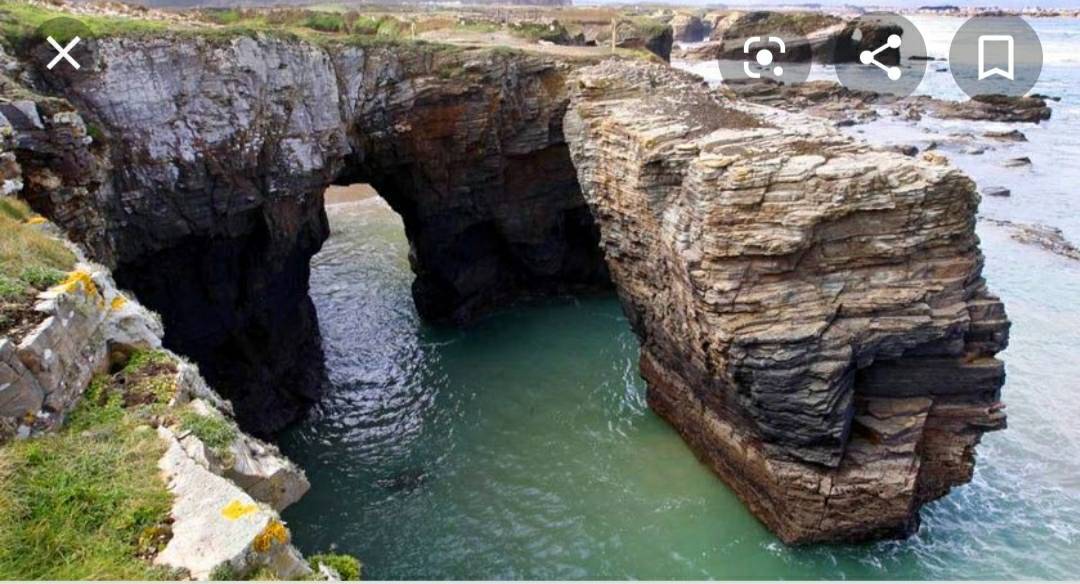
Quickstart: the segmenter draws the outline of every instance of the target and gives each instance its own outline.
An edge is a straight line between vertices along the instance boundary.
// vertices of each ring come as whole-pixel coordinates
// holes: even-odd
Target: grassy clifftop
[[[504,22],[489,14],[476,18],[439,13],[434,14],[363,12],[352,10],[316,10],[292,7],[209,9],[181,12],[151,10],[135,6],[98,8],[93,3],[56,6],[39,0],[0,0],[0,40],[17,51],[31,42],[40,40],[38,29],[56,17],[73,17],[86,26],[84,34],[95,38],[161,36],[228,39],[240,36],[268,35],[280,38],[302,40],[322,45],[342,45],[388,47],[403,50],[445,51],[466,48],[500,48],[555,54],[565,58],[606,58],[612,55],[606,47],[568,46],[580,44],[581,28],[580,24],[539,23],[527,21]],[[667,25],[646,17],[630,16],[623,19],[623,28],[632,28],[631,36],[649,39],[666,30]],[[647,51],[630,48],[617,50],[614,57],[652,60]],[[558,51],[552,44],[579,51]],[[489,32],[483,40],[469,36]],[[604,35],[611,28],[605,24],[599,28]],[[65,33],[51,35],[62,41]]]
[[[14,0],[0,0],[0,36],[11,46],[15,46],[27,39],[34,37],[39,27],[53,19],[61,17],[72,17],[83,23],[92,37],[162,35],[167,34],[227,37],[260,33],[279,35],[316,41],[365,37],[369,40],[400,40],[403,36],[400,23],[385,19],[359,18],[348,21],[343,15],[303,10],[211,10],[200,12],[178,14],[130,8],[124,13],[112,13],[85,11],[71,12],[43,4]]]
[[[150,425],[153,417],[162,415],[174,385],[175,370],[162,353],[138,353],[119,374],[97,377],[61,432],[30,440],[18,440],[0,448],[0,575],[8,579],[170,579],[173,574],[148,562],[168,538],[171,497],[156,465],[166,446]]]
[[[44,219],[33,214],[25,203],[14,198],[0,196],[0,336],[37,323],[32,308],[36,294],[61,282],[75,263],[75,255],[57,239],[46,234],[41,229]]]

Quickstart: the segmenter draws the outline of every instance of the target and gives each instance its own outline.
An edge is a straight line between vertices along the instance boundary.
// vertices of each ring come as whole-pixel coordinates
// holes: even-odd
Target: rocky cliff
[[[402,216],[411,245],[416,307],[428,320],[464,322],[522,295],[598,288],[614,283],[642,345],[642,372],[649,384],[649,399],[762,520],[786,541],[853,540],[910,533],[920,505],[971,478],[975,446],[983,432],[1004,426],[998,395],[1005,371],[993,356],[1006,344],[1008,325],[1001,303],[986,290],[973,222],[978,199],[971,181],[936,157],[917,161],[870,149],[829,129],[828,122],[722,98],[694,78],[658,65],[612,62],[589,68],[519,52],[416,44],[320,44],[268,35],[173,35],[99,38],[80,74],[45,76],[30,56],[7,68],[30,93],[11,98],[16,160],[28,170],[27,189],[36,206],[116,267],[117,279],[165,318],[165,344],[194,358],[214,385],[234,401],[243,426],[268,432],[294,417],[319,389],[319,335],[307,291],[308,262],[327,234],[321,191],[331,183],[371,182]],[[78,171],[66,170],[63,160],[79,160]]]
[[[27,189],[31,202],[114,267],[117,279],[164,316],[168,346],[196,360],[212,383],[235,401],[244,427],[270,432],[292,419],[318,395],[322,374],[316,314],[307,295],[308,261],[328,234],[321,193],[330,183],[371,182],[402,216],[411,243],[416,307],[428,319],[464,322],[524,294],[603,288],[609,281],[596,245],[597,233],[581,195],[562,135],[565,65],[513,52],[403,43],[389,46],[317,45],[269,36],[163,36],[95,40],[81,71],[47,75],[29,54],[18,77],[26,86],[64,99],[33,98],[20,102],[35,120],[16,118],[19,162],[48,176]],[[56,150],[74,164],[57,164]]]
[[[110,562],[139,566],[147,560],[170,571],[171,576],[207,579],[216,574],[248,575],[260,570],[279,579],[310,577],[313,571],[290,543],[290,534],[277,513],[300,498],[310,488],[304,473],[272,446],[234,429],[231,406],[207,386],[196,367],[161,348],[161,320],[114,284],[108,269],[82,260],[61,284],[40,295],[35,309],[43,319],[21,338],[0,335],[0,447],[10,440],[37,441],[46,433],[76,431],[64,426],[65,419],[74,412],[92,418],[96,409],[111,409],[101,422],[80,431],[78,440],[102,440],[129,432],[123,421],[130,414],[135,433],[157,431],[160,443],[147,439],[147,451],[160,450],[161,488],[168,496],[167,515],[138,534],[141,553],[129,557],[124,549],[110,550]],[[130,504],[100,503],[110,485],[94,484],[75,502],[108,526]],[[27,469],[19,466],[20,455],[4,451],[5,473],[0,478],[9,489],[13,469],[29,474],[46,459],[66,454],[49,450],[65,442],[45,442]],[[66,574],[80,574],[81,562],[100,536],[90,531],[82,548],[33,552],[45,561],[56,561],[55,553],[68,555]],[[38,509],[16,519],[42,531],[52,510]],[[114,577],[107,567],[90,566],[89,577]],[[47,548],[58,534],[35,534],[37,545]],[[10,528],[15,510],[8,506],[0,518]],[[78,461],[84,472],[93,473],[97,461]],[[35,574],[7,573],[6,577],[31,577]],[[36,574],[56,574],[38,565]],[[23,229],[48,229],[43,223]],[[144,455],[144,450],[128,453],[131,457]],[[63,484],[48,485],[62,493]],[[212,424],[215,433],[201,431]],[[157,481],[152,477],[137,477],[143,481]]]
[[[697,78],[662,67],[607,64],[581,70],[574,79],[565,128],[584,193],[600,225],[605,256],[625,308],[642,343],[640,368],[649,385],[649,404],[670,422],[770,528],[788,542],[855,540],[911,533],[920,505],[971,479],[975,446],[983,432],[1004,427],[999,394],[1005,371],[994,355],[1006,345],[1008,325],[1001,302],[986,290],[974,224],[978,198],[972,181],[937,157],[918,161],[875,150],[837,134],[825,121],[731,102],[706,89]]]
[[[838,17],[819,12],[732,11],[714,17],[708,41],[682,52],[680,56],[689,60],[709,60],[714,59],[745,60],[744,46],[747,40],[754,36],[764,37],[774,35],[784,39],[787,45],[784,53],[776,53],[777,61],[837,63],[858,62],[861,51],[878,49],[893,34],[903,35],[903,30],[898,25],[868,20],[846,21]],[[899,63],[899,52],[891,49],[879,54],[879,59],[886,64]]]

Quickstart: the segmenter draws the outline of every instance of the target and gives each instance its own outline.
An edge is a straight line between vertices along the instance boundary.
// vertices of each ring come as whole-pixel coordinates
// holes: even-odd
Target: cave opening
[[[370,185],[330,186],[323,197],[331,235],[311,261],[310,295],[318,312],[328,377],[325,393],[305,418],[283,431],[276,440],[285,454],[302,465],[314,488],[283,515],[304,551],[336,547],[365,557],[365,569],[372,578],[438,573],[477,577],[494,569],[522,575],[543,564],[542,553],[505,534],[526,530],[537,521],[559,520],[549,528],[553,546],[579,539],[587,523],[623,517],[627,529],[654,504],[666,476],[686,477],[672,502],[694,493],[694,513],[718,501],[728,509],[738,505],[684,445],[676,432],[646,407],[644,383],[638,373],[638,343],[614,294],[570,294],[528,298],[492,311],[464,326],[424,318],[414,303],[410,244],[404,218]],[[447,541],[468,542],[475,565],[458,565],[461,551],[438,544]],[[612,513],[611,484],[627,485],[619,500],[631,513]],[[640,467],[643,450],[658,458],[644,474]]]

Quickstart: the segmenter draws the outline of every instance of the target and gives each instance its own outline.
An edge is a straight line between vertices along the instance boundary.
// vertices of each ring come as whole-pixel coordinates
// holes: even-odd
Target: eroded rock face
[[[34,309],[48,316],[20,341],[0,336],[0,444],[10,437],[2,428],[11,428],[16,436],[24,437],[58,428],[77,402],[94,376],[108,370],[110,353],[160,348],[161,326],[157,317],[130,299],[117,288],[109,272],[100,265],[80,262],[63,283],[40,295]]]
[[[609,282],[597,242],[599,237],[581,194],[562,133],[562,119],[566,108],[565,76],[567,67],[532,55],[450,51],[407,53],[390,47],[365,51],[346,49],[333,56],[340,79],[353,153],[341,182],[368,180],[402,217],[411,247],[410,257],[414,273],[413,296],[419,312],[429,320],[466,322],[523,294],[540,294],[606,287]]]
[[[35,205],[114,265],[117,280],[164,317],[168,346],[198,362],[207,378],[236,404],[238,417],[246,429],[266,434],[294,419],[319,393],[324,375],[316,315],[308,294],[309,261],[328,234],[321,193],[329,183],[371,182],[402,216],[411,242],[416,306],[427,319],[463,322],[527,293],[563,292],[609,285],[594,224],[580,193],[560,127],[566,104],[563,66],[517,53],[460,50],[436,46],[366,48],[340,45],[326,47],[269,37],[202,38],[166,36],[162,38],[112,38],[99,41],[79,74],[40,76],[41,89],[64,95],[83,131],[65,143],[95,162],[95,187],[88,198],[105,227],[83,238],[74,221],[46,205]],[[38,136],[16,151],[20,162],[48,160],[50,141]],[[48,136],[48,128],[29,128],[23,134]],[[93,141],[87,136],[86,125],[97,129]]]
[[[683,51],[681,57],[690,60],[728,59],[741,60],[745,59],[744,44],[752,36],[779,35],[787,40],[786,51],[775,55],[777,61],[839,63],[858,62],[862,50],[873,50],[884,44],[889,35],[904,33],[899,26],[867,20],[856,22],[818,12],[783,12],[761,11],[743,12],[735,11],[716,19],[707,43]],[[887,64],[899,63],[899,52],[890,49],[879,54],[879,60]]]
[[[66,141],[68,158],[94,161],[96,184],[80,201],[88,202],[105,225],[100,233],[85,231],[30,193],[30,202],[113,267],[117,281],[161,314],[167,327],[166,344],[200,363],[207,377],[238,403],[238,413],[247,428],[265,433],[292,419],[319,392],[322,362],[314,307],[307,296],[308,263],[328,233],[322,206],[321,191],[338,171],[347,146],[337,110],[336,81],[325,54],[306,45],[262,44],[240,38],[226,49],[206,39],[111,39],[95,43],[90,59],[77,74],[40,76],[38,90],[63,95],[65,99],[41,98],[37,104],[58,104],[81,121],[71,127],[95,127],[94,135]],[[43,165],[59,177],[56,183],[82,185],[88,182],[53,170],[62,168],[46,148],[64,134],[52,130],[50,139],[20,140],[16,154],[25,169]]]
[[[709,25],[698,15],[683,12],[679,12],[672,16],[670,23],[672,30],[674,41],[692,43],[701,41],[709,35],[710,31]]]
[[[766,524],[787,541],[853,540],[908,533],[917,524],[917,507],[971,478],[975,446],[983,432],[1005,425],[998,396],[1005,371],[993,356],[1006,344],[1008,325],[1002,304],[985,289],[973,221],[978,200],[971,181],[935,157],[918,161],[871,149],[833,132],[827,122],[753,105],[736,105],[708,91],[697,79],[659,66],[610,63],[572,73],[566,66],[525,54],[430,47],[321,47],[268,37],[200,38],[106,39],[82,75],[55,86],[99,129],[111,178],[97,192],[121,281],[165,316],[168,344],[195,358],[215,386],[232,399],[246,428],[270,430],[292,418],[317,392],[317,328],[307,291],[307,263],[327,234],[321,191],[329,183],[371,182],[402,216],[411,242],[417,307],[429,319],[463,321],[525,293],[591,288],[609,282],[602,255],[642,344],[642,365],[652,407],[671,422]],[[276,466],[260,464],[233,471],[273,473]]]
[[[937,159],[918,161],[871,149],[833,131],[825,121],[728,101],[705,88],[697,78],[662,67],[608,63],[580,71],[571,82],[572,100],[564,126],[584,193],[596,216],[612,278],[641,343],[641,370],[649,385],[649,405],[670,421],[767,526],[788,542],[852,540],[907,534],[917,525],[917,507],[971,478],[975,445],[983,432],[1005,427],[998,394],[1004,379],[1003,364],[992,357],[1006,345],[1008,324],[1001,301],[989,293],[981,276],[982,259],[974,229],[978,197],[969,178]]]

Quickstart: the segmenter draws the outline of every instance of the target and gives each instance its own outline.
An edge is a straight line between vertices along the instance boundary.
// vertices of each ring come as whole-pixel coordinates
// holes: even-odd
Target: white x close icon
[[[80,69],[80,65],[69,53],[81,40],[79,36],[74,37],[65,47],[61,47],[59,43],[50,35],[47,40],[58,52],[57,56],[47,65],[47,69],[52,70],[58,64],[61,59],[65,59],[69,64],[77,70]]]

